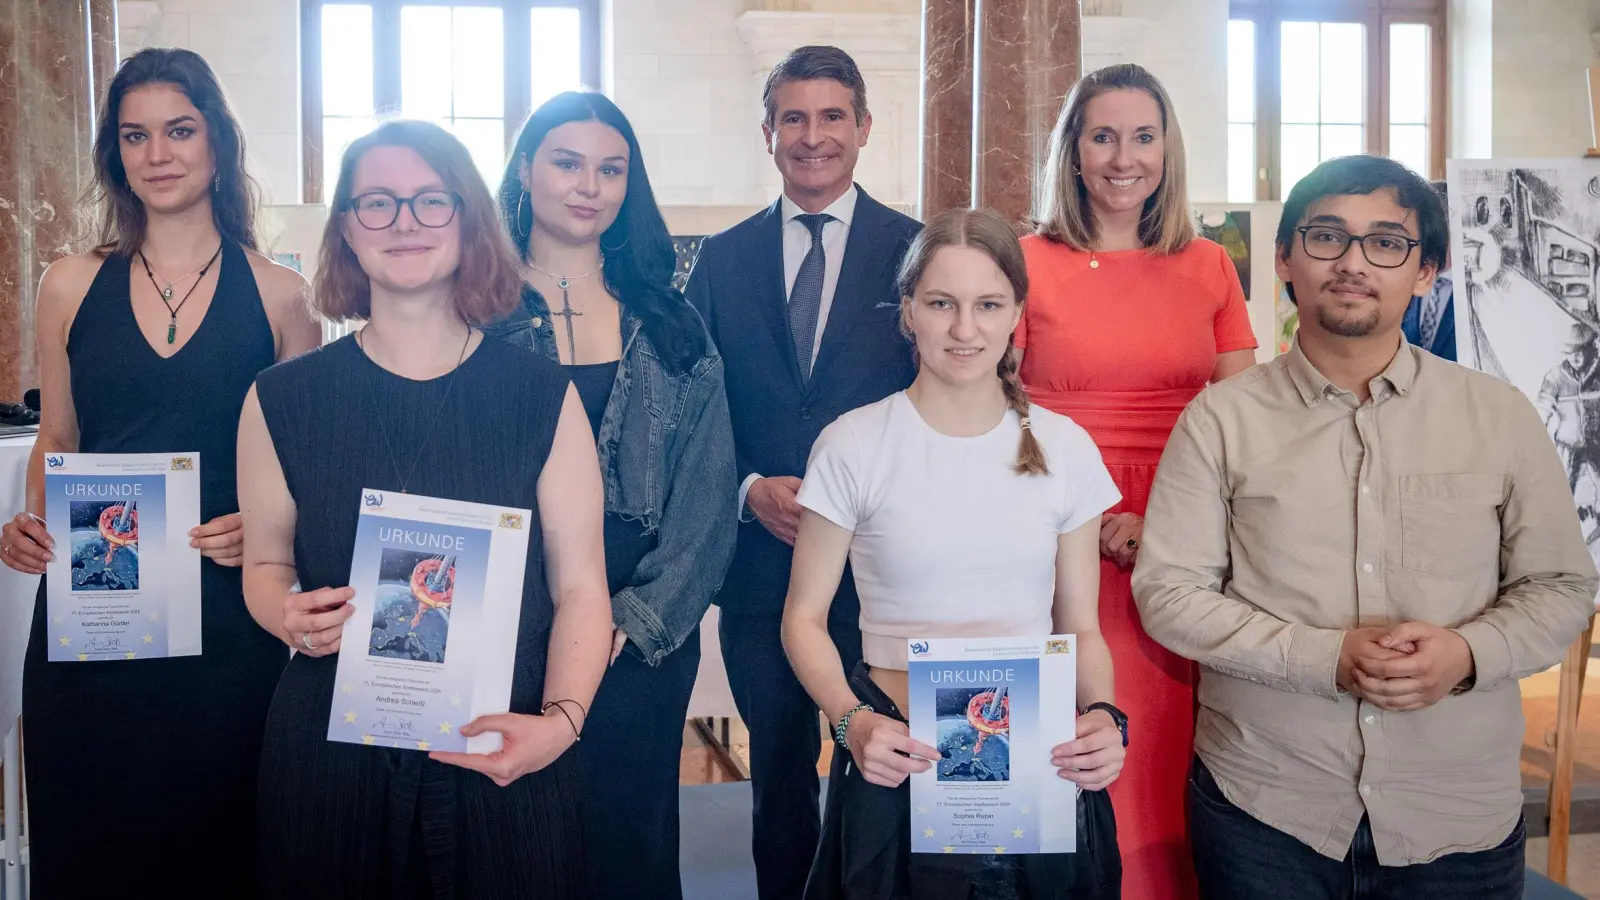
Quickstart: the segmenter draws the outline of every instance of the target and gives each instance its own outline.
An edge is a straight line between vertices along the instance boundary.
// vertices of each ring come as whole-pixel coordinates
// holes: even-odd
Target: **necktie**
[[[788,305],[789,324],[796,357],[803,383],[808,382],[812,367],[812,353],[819,318],[825,270],[825,254],[822,241],[823,227],[834,218],[826,214],[803,214],[796,217],[811,233],[811,247],[802,261],[791,290]]]

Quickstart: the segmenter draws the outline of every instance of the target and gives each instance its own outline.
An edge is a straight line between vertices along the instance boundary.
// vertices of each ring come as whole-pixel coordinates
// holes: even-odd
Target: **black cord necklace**
[[[166,342],[170,345],[175,342],[177,313],[192,295],[211,267],[220,256],[222,246],[219,242],[218,248],[207,262],[197,270],[198,276],[177,306],[173,307],[170,302],[174,294],[174,282],[168,282],[164,289],[160,286],[152,269],[141,249],[139,253],[139,257],[152,284],[157,290],[170,315],[169,325]],[[176,281],[181,281],[197,273],[192,272]]]
[[[435,429],[430,427],[424,429],[424,436],[418,447],[410,466],[402,478],[400,468],[386,424],[382,420],[381,410],[378,410],[377,430],[381,433],[396,477],[399,481],[399,491],[403,494],[407,493],[407,487]],[[450,371],[443,396],[433,418],[436,421],[446,407],[456,378],[473,335],[473,330],[469,325],[466,337],[455,365]],[[364,347],[363,330],[355,333],[355,340],[362,353],[372,359]],[[377,402],[374,396],[373,405],[377,411]]]

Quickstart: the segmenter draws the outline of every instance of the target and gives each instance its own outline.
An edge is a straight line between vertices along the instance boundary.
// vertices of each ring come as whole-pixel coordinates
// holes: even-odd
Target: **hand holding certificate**
[[[548,712],[539,716],[507,713],[482,716],[460,729],[462,735],[470,738],[492,733],[498,734],[502,741],[501,749],[485,755],[454,752],[431,752],[429,758],[485,774],[501,787],[507,786],[522,776],[543,769],[569,748],[577,739],[576,727],[559,713]]]
[[[201,654],[201,552],[190,543],[189,532],[200,524],[200,462],[198,454],[93,454],[63,453],[45,455],[45,499],[51,546],[63,549],[48,562],[48,658],[51,662],[132,660]]]
[[[907,724],[877,713],[863,710],[852,717],[846,736],[852,757],[868,782],[885,787],[898,787],[909,776],[927,771],[933,762],[940,758],[938,750],[911,737]]]
[[[314,591],[302,596],[285,622],[308,654],[321,655],[339,650],[335,692],[328,729],[329,740],[427,752],[446,751],[492,755],[493,776],[515,777],[550,744],[549,725],[534,726],[509,710],[532,511],[368,489],[363,491],[348,588]]]
[[[937,747],[937,761],[926,771],[912,775],[912,852],[924,853],[1014,854],[1019,853],[1071,853],[1077,850],[1077,788],[1061,769],[1061,761],[1098,763],[1098,737],[1086,745],[1076,730],[1076,656],[1072,634],[1029,637],[915,640],[908,642],[911,735]],[[1090,771],[1105,774],[1097,764]]]

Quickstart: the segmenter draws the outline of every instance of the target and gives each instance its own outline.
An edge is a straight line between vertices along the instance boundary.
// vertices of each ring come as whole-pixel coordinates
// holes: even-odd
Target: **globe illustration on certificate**
[[[70,502],[70,524],[72,556],[72,574],[71,591],[76,592],[103,591],[130,591],[139,589],[139,515],[136,500],[87,500]]]
[[[1010,702],[1008,688],[1002,685],[993,687],[937,689],[935,698],[938,748],[942,755],[936,766],[938,782],[1009,782]]]
[[[456,580],[456,557],[389,548],[382,552],[368,652],[369,656],[433,663],[444,663]]]

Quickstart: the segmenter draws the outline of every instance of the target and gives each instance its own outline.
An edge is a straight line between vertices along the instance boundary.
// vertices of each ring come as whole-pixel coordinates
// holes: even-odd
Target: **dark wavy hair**
[[[638,140],[627,118],[610,99],[596,92],[564,92],[544,103],[529,116],[515,142],[497,195],[503,221],[517,251],[526,260],[531,226],[531,210],[525,213],[520,166],[535,155],[550,130],[574,121],[599,121],[622,134],[630,150],[625,198],[614,223],[600,236],[605,287],[630,312],[641,320],[643,331],[670,371],[679,375],[713,352],[700,316],[673,285],[677,256],[669,232],[650,185]]]
[[[186,49],[149,48],[132,55],[117,68],[100,109],[93,151],[95,175],[89,199],[98,209],[98,242],[94,252],[101,256],[131,257],[144,241],[147,221],[144,203],[133,193],[120,156],[120,107],[123,97],[133,89],[152,83],[173,84],[199,111],[206,122],[206,138],[216,167],[211,200],[214,224],[223,239],[253,250],[259,249],[255,222],[260,201],[259,186],[246,170],[244,134],[211,67],[197,54]]]

